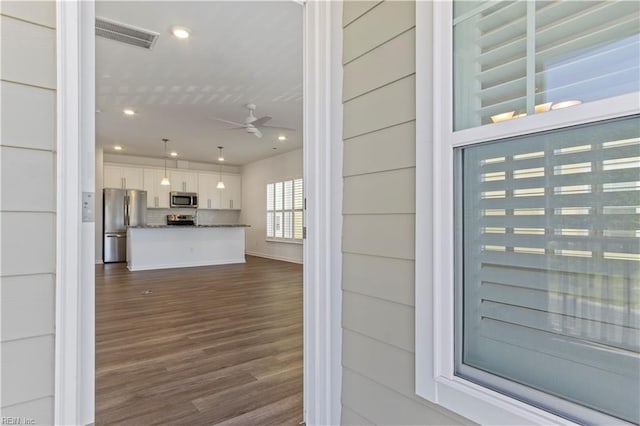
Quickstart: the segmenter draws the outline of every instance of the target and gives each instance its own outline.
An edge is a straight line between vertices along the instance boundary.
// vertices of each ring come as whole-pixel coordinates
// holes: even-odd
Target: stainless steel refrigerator
[[[105,188],[103,192],[103,221],[104,227],[103,250],[103,260],[105,263],[112,262],[126,262],[127,232],[127,226],[138,226],[146,224],[147,210],[147,191],[135,190],[115,189]]]

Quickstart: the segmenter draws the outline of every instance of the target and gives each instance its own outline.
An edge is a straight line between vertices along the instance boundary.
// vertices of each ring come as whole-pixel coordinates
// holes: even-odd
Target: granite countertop
[[[213,228],[236,227],[250,227],[250,225],[244,224],[212,224],[208,225],[149,225],[131,226],[128,228],[139,229],[146,229],[167,228],[178,229],[187,228],[191,229],[192,228]]]

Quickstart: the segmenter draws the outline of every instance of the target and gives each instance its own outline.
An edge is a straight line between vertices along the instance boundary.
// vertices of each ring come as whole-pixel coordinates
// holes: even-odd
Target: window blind
[[[640,2],[623,0],[619,1],[492,1],[464,2],[454,16],[454,129],[458,130],[511,119],[640,90],[640,25]]]
[[[553,411],[558,411],[559,404],[534,398],[531,391],[537,391],[635,423],[639,423],[640,331],[640,118],[635,117],[477,145],[460,150],[462,191],[459,223],[462,231],[458,274],[460,297],[457,370],[459,374]],[[584,420],[570,410],[559,414]]]

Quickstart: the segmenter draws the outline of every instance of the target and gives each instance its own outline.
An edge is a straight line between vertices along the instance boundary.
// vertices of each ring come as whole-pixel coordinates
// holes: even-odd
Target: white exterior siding
[[[342,424],[469,424],[467,420],[432,404],[415,395],[414,337],[415,181],[415,3],[402,1],[368,2],[346,1],[343,10],[344,42],[344,85],[343,89],[344,117],[343,137],[344,141],[343,258],[343,304],[342,309],[343,347]]]
[[[0,336],[1,416],[6,417],[23,417],[34,420],[36,424],[53,424],[55,289],[55,105],[56,99],[55,2],[2,1],[0,5],[1,50],[0,87],[1,94],[0,183],[0,231],[2,238],[0,253],[0,301],[1,321]]]

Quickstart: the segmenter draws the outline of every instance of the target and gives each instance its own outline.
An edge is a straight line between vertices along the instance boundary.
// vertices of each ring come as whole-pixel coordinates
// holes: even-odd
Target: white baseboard
[[[227,259],[214,262],[204,262],[182,263],[173,264],[145,265],[127,265],[127,270],[132,271],[155,270],[160,269],[184,268],[189,267],[212,266],[218,265],[233,264],[246,263],[246,261],[243,257],[242,259]]]
[[[100,264],[102,264],[105,263],[101,260],[97,259],[96,261],[95,259],[95,263],[96,265]]]
[[[245,254],[247,255],[265,258],[282,261],[299,264],[303,264],[303,260],[302,259],[298,259],[281,256],[279,256],[255,252],[246,251]]]

